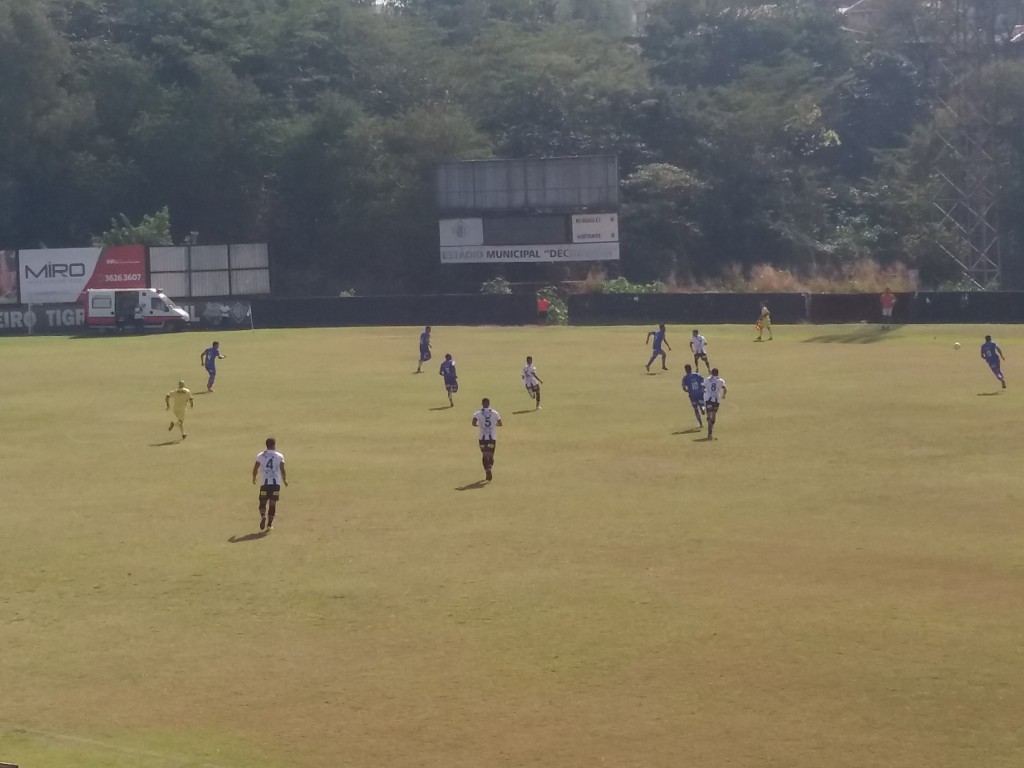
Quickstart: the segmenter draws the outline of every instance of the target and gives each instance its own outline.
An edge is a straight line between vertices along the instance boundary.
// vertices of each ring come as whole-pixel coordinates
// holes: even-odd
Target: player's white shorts
[[[890,308],[882,308],[882,316],[885,317],[891,317],[893,312],[893,308],[889,307]]]

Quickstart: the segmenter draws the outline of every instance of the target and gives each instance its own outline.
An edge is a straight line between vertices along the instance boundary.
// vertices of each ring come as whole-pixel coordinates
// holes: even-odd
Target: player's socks
[[[168,429],[168,431],[172,431],[174,427],[174,421],[170,422]]]
[[[261,510],[260,517],[260,527],[259,525],[261,531],[265,530],[267,522],[266,516]]]

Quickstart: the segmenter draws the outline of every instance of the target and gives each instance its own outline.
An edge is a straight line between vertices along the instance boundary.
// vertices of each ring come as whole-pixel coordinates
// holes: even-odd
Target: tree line
[[[119,226],[168,209],[174,241],[271,243],[277,286],[291,293],[445,290],[494,272],[439,265],[432,173],[443,160],[612,153],[620,157],[623,261],[613,267],[632,281],[706,279],[723,271],[766,263],[794,271],[839,269],[864,257],[919,269],[926,285],[959,280],[959,269],[939,245],[959,247],[932,206],[939,169],[943,48],[927,32],[932,3],[890,0],[871,30],[851,34],[828,0],[783,0],[771,5],[710,0],[663,0],[641,8],[628,0],[397,0],[385,4],[338,0],[7,0],[0,8],[0,248],[86,245],[117,219]],[[1024,59],[1008,50],[976,75],[976,91],[991,96],[998,177],[997,207],[1005,232],[1004,260],[1016,265],[1024,245]]]

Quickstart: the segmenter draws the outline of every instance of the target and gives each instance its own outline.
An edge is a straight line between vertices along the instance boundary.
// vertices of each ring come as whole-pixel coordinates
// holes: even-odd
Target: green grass
[[[714,443],[703,442],[679,386],[688,330],[670,328],[670,374],[644,375],[646,328],[436,329],[428,373],[414,376],[417,328],[224,332],[217,393],[197,396],[186,442],[169,444],[162,396],[183,376],[197,391],[205,381],[198,355],[210,338],[192,334],[117,339],[8,338],[0,340],[4,494],[0,523],[0,759],[47,768],[219,766],[484,768],[488,766],[891,766],[1016,768],[1024,763],[1022,633],[1023,332],[1020,328],[906,327],[883,335],[868,326],[777,328],[775,342],[752,345],[749,327],[703,328],[729,390]],[[258,527],[251,465],[267,434],[276,434],[291,475],[273,536],[231,542]],[[470,415],[486,394],[504,417],[493,484],[465,489],[483,476]],[[1007,353],[1008,392],[999,391],[976,348],[991,331]],[[543,380],[544,410],[536,414],[518,379],[525,354],[533,354]],[[451,411],[435,368],[448,350],[459,365],[461,390]]]

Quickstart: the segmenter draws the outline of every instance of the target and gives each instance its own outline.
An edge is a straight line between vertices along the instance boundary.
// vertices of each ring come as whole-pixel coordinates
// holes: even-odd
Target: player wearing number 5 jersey
[[[270,436],[266,441],[266,450],[259,453],[253,466],[252,475],[252,483],[256,485],[257,477],[261,478],[259,496],[260,530],[272,530],[276,513],[276,506],[279,499],[281,484],[288,486],[284,456],[276,450],[276,439]]]
[[[488,398],[482,398],[482,408],[473,414],[472,425],[478,428],[479,445],[482,455],[482,461],[488,482],[493,476],[492,472],[494,461],[494,455],[496,447],[496,434],[497,428],[503,426],[500,414],[490,407],[490,402]]]
[[[705,380],[705,405],[708,429],[707,439],[711,441],[720,403],[726,398],[727,389],[725,381],[719,375],[719,370],[715,367],[711,372],[711,376]]]

